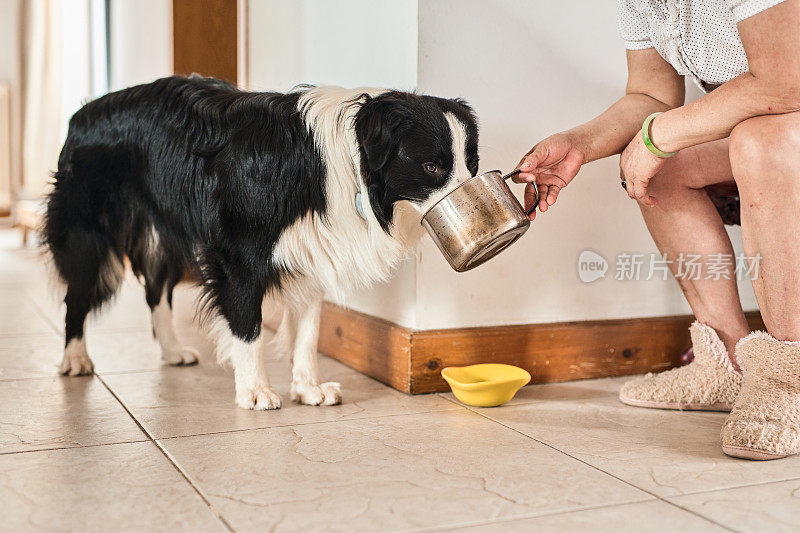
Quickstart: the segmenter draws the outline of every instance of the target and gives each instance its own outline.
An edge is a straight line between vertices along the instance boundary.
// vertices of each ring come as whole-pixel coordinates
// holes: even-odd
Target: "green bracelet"
[[[651,153],[660,158],[668,158],[673,156],[679,152],[665,152],[656,147],[650,137],[650,127],[652,122],[655,117],[661,114],[661,112],[657,112],[648,116],[643,123],[641,131],[643,140],[644,143]]]

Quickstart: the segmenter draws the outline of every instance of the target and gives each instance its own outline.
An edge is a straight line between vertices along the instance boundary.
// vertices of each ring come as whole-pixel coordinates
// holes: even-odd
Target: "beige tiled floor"
[[[737,461],[721,454],[718,441],[723,414],[652,411],[623,406],[615,398],[622,379],[526,386],[509,405],[492,409],[467,409],[447,394],[409,397],[324,357],[321,363],[325,376],[342,383],[345,401],[337,407],[304,407],[288,402],[289,371],[284,360],[272,360],[267,364],[286,405],[277,412],[249,412],[234,407],[232,375],[215,364],[212,347],[193,320],[192,289],[182,288],[175,298],[181,335],[203,352],[199,366],[180,368],[161,367],[140,286],[130,279],[116,304],[89,325],[88,342],[98,375],[67,379],[56,375],[61,350],[62,310],[50,293],[46,273],[35,250],[15,250],[12,233],[0,231],[0,487],[1,531],[57,530],[274,531],[638,531],[794,531],[800,529],[800,457],[767,463]]]

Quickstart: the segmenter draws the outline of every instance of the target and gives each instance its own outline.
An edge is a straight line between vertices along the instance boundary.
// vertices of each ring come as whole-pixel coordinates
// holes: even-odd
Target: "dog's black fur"
[[[110,299],[122,279],[113,273],[127,256],[135,273],[144,279],[148,306],[154,307],[165,293],[171,306],[171,291],[187,270],[194,270],[202,281],[209,307],[226,319],[234,335],[249,342],[260,334],[262,299],[267,291],[280,289],[282,279],[293,274],[272,259],[273,249],[281,234],[302,216],[313,213],[324,219],[327,215],[326,162],[297,104],[301,93],[247,93],[216,79],[173,76],[107,95],[87,104],[71,118],[68,136],[59,158],[54,188],[48,199],[43,236],[61,278],[66,284],[66,342],[82,336],[86,315]],[[363,175],[376,218],[386,232],[391,228],[394,203],[402,199],[421,200],[443,185],[452,168],[452,139],[442,112],[452,112],[467,128],[470,173],[477,173],[477,127],[471,110],[463,102],[391,91],[372,98],[365,96],[352,104],[361,106],[352,125],[359,145]],[[436,162],[435,173],[425,162]]]

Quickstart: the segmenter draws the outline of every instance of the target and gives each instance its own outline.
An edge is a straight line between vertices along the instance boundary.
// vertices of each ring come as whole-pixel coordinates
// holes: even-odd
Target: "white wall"
[[[481,120],[481,170],[497,168],[509,171],[536,141],[595,116],[623,94],[626,76],[624,47],[618,35],[615,8],[613,2],[553,2],[542,0],[420,0],[416,2],[336,2],[337,10],[326,2],[305,0],[289,4],[274,0],[252,0],[250,15],[250,74],[252,87],[286,89],[300,82],[408,87],[415,82],[420,91],[447,97],[462,96],[472,104]],[[589,164],[563,193],[553,211],[538,216],[528,233],[509,250],[472,272],[454,273],[427,237],[416,254],[390,283],[359,293],[350,301],[353,308],[411,327],[423,329],[670,315],[690,312],[674,280],[614,281],[614,265],[619,252],[656,253],[636,206],[620,188],[617,157]],[[610,261],[608,277],[587,286],[577,277],[577,257],[583,249],[594,249]],[[747,308],[755,308],[753,292],[745,283],[744,298]],[[408,55],[415,53],[414,74],[409,73]],[[740,243],[738,228],[733,230],[734,243]],[[418,28],[408,28],[412,14]],[[380,26],[380,34],[374,34],[371,26]]]
[[[111,61],[110,84],[111,90],[118,90],[129,86],[152,81],[158,78],[172,74],[172,43],[171,0],[112,0],[110,18],[111,43],[110,49]]]
[[[352,86],[373,86],[412,89],[416,86],[417,29],[417,4],[415,0],[297,0],[290,2],[283,0],[250,0],[248,24],[249,50],[249,87],[258,90],[287,90],[300,83]]]
[[[560,2],[517,0],[419,0],[419,90],[434,94],[465,97],[475,108],[481,120],[481,168],[510,170],[533,144],[552,133],[569,128],[601,112],[624,92],[626,74],[624,48],[617,34],[616,12],[612,2]],[[537,217],[527,235],[505,253],[474,271],[459,275],[453,273],[428,241],[421,247],[417,272],[416,327],[431,328],[655,316],[690,312],[674,280],[624,281],[606,279],[587,285],[578,280],[576,265],[579,253],[589,247],[609,259],[612,279],[616,256],[621,252],[656,252],[636,206],[620,188],[617,157],[586,165],[573,183],[562,192],[554,209]]]
[[[90,12],[88,0],[77,1],[73,0],[62,3],[61,12],[61,81],[62,87],[61,110],[61,126],[62,138],[66,137],[69,119],[91,96],[91,89]]]

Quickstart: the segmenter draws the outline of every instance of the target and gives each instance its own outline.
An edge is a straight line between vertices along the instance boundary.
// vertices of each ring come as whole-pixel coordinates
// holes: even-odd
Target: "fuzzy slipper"
[[[687,410],[730,411],[741,387],[742,375],[735,371],[724,345],[713,328],[695,321],[690,328],[694,354],[694,361],[687,365],[657,374],[648,374],[642,378],[625,383],[620,390],[619,397],[623,403],[638,407]]]
[[[759,460],[776,459],[800,453],[800,342],[788,342],[778,341],[765,332],[757,331],[739,341],[736,347],[736,356],[744,375],[742,390],[722,428],[722,445],[724,453],[735,457]]]

